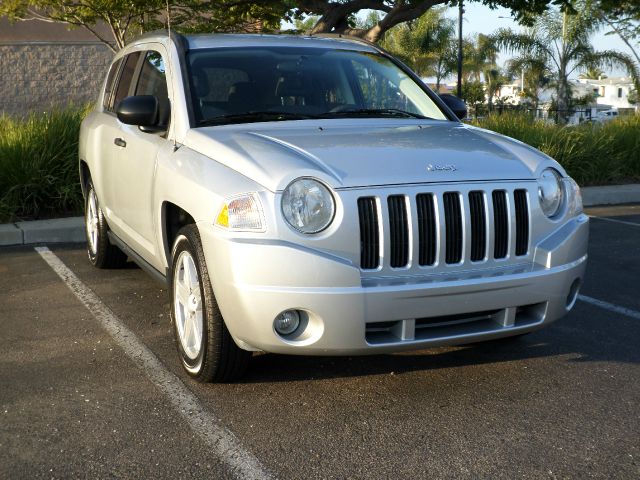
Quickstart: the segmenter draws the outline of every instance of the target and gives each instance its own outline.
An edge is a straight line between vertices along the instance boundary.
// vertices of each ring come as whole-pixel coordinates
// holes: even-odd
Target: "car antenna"
[[[166,0],[167,27],[168,35],[168,55],[169,65],[173,65],[171,57],[172,53],[172,43],[171,30],[170,7],[169,0]],[[178,147],[177,142],[174,134],[173,139],[173,152],[177,151]],[[171,114],[173,114],[173,108],[171,108]],[[173,75],[173,68],[172,73]]]

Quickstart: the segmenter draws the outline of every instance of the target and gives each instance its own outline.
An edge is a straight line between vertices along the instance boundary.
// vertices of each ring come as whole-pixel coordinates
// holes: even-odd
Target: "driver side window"
[[[135,52],[126,56],[122,69],[112,105],[113,109],[117,108],[118,103],[126,97],[128,96],[131,84],[136,68],[137,63],[141,52]]]
[[[152,95],[157,98],[159,107],[158,125],[163,127],[168,125],[170,117],[170,102],[168,96],[167,84],[165,70],[165,63],[160,53],[156,51],[148,51],[145,56],[140,73],[135,91],[135,95]]]

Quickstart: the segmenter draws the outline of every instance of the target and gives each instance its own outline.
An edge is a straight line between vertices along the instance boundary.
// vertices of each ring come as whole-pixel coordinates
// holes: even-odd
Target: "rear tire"
[[[110,268],[119,268],[125,265],[127,257],[119,248],[111,244],[108,237],[108,225],[99,204],[95,189],[90,178],[86,187],[85,210],[85,230],[87,242],[87,252],[89,260],[95,267],[103,269]]]
[[[227,328],[217,303],[211,284],[198,231],[194,225],[187,225],[179,231],[172,250],[171,281],[171,313],[176,345],[183,366],[189,375],[200,382],[229,382],[240,378],[247,369],[252,352],[244,351],[236,345]]]

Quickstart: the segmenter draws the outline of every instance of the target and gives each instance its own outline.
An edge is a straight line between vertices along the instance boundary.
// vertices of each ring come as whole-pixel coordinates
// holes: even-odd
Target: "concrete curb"
[[[0,246],[22,245],[44,243],[72,243],[85,241],[84,222],[84,217],[71,217],[65,218],[24,222],[19,222],[11,224],[0,224]],[[584,207],[590,207],[600,205],[613,205],[629,203],[640,203],[640,184],[587,187],[582,189]]]
[[[22,245],[44,243],[72,243],[85,241],[84,222],[84,217],[71,217],[67,218],[21,222],[0,225],[0,246]]]
[[[629,184],[625,185],[598,186],[590,187],[586,187],[582,188],[583,202],[586,207],[602,205],[614,205],[630,203],[640,203],[640,184]]]

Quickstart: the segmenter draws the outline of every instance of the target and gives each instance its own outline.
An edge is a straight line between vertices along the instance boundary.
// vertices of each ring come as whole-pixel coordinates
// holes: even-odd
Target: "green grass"
[[[0,223],[17,220],[76,214],[82,211],[82,199],[78,171],[78,145],[79,127],[87,109],[70,107],[65,109],[31,115],[23,120],[0,115]]]
[[[590,124],[585,123],[575,126],[559,126],[539,120],[534,120],[526,114],[509,112],[501,115],[492,115],[474,122],[475,125],[515,138],[535,147],[557,160],[580,185],[598,185],[636,182],[640,181],[640,115],[623,117],[601,124],[594,123]]]

